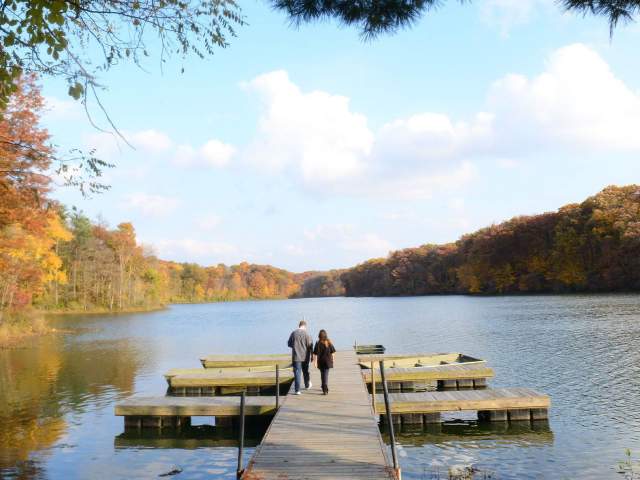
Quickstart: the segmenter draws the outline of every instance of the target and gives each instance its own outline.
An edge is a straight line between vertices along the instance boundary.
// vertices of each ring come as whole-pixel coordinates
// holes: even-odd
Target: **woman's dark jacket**
[[[333,344],[326,345],[323,343],[318,341],[315,345],[313,353],[317,358],[317,365],[319,369],[324,369],[333,368],[333,359],[332,354],[336,351]]]

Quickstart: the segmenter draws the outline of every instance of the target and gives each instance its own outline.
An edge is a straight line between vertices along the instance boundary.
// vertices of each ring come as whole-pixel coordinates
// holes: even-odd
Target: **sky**
[[[640,183],[640,67],[636,49],[640,42],[640,25],[631,24],[618,28],[611,39],[606,19],[564,14],[553,0],[480,0],[464,5],[451,1],[407,30],[364,42],[357,31],[328,21],[292,28],[285,17],[262,2],[241,1],[247,22],[227,48],[204,60],[175,58],[159,68],[157,44],[148,44],[151,56],[143,68],[124,63],[101,75],[101,100],[110,116],[133,147],[91,126],[81,106],[66,95],[67,86],[51,78],[41,81],[49,109],[42,119],[59,151],[96,148],[98,156],[117,165],[104,177],[112,189],[87,199],[73,189],[61,187],[54,191],[55,198],[115,227],[119,222],[132,221],[139,239],[163,259],[204,264],[251,262],[300,271],[349,267],[399,248],[454,241],[461,235],[515,216],[546,212],[593,195],[608,185]],[[94,105],[90,106],[99,125],[108,126]]]

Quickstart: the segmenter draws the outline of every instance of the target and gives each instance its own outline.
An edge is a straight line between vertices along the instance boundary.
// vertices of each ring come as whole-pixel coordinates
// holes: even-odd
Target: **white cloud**
[[[340,191],[352,194],[382,196],[409,199],[424,199],[444,191],[454,192],[467,186],[492,164],[505,169],[512,169],[521,165],[523,160],[544,151],[556,154],[572,155],[595,151],[631,153],[640,151],[640,96],[615,76],[608,65],[593,49],[581,44],[573,44],[552,53],[543,72],[530,78],[523,75],[509,74],[493,83],[488,90],[485,108],[466,119],[455,119],[443,113],[423,112],[388,122],[378,130],[370,155],[362,157],[363,171],[358,177],[333,185]]]
[[[412,170],[426,164],[430,166],[439,166],[464,157],[470,154],[477,154],[487,149],[493,122],[493,115],[485,112],[478,113],[470,122],[462,121],[454,122],[449,116],[439,113],[426,112],[413,115],[407,118],[397,119],[384,125],[378,135],[376,145],[376,155],[386,158],[393,155],[397,164]]]
[[[87,148],[96,149],[97,154],[100,158],[111,160],[131,150],[130,145],[138,152],[152,154],[153,158],[169,159],[175,165],[182,167],[223,167],[229,164],[236,153],[236,147],[216,139],[210,139],[197,149],[189,144],[176,145],[168,134],[154,129],[148,129],[139,131],[123,131],[122,135],[128,144],[114,132],[99,132],[88,135],[84,142]]]
[[[197,219],[196,223],[199,229],[205,231],[212,231],[216,229],[220,224],[222,220],[220,216],[213,214],[208,214]]]
[[[153,129],[150,129],[127,134],[125,132],[124,136],[133,146],[147,152],[158,153],[167,151],[172,147],[173,143],[169,136],[162,132]]]
[[[258,93],[264,104],[264,110],[259,120],[257,137],[244,152],[245,161],[269,171],[284,172],[306,187],[315,190],[362,195],[381,195],[405,198],[427,198],[440,188],[450,188],[457,182],[461,187],[471,178],[472,166],[459,158],[476,144],[480,144],[492,119],[481,113],[469,124],[462,122],[454,124],[444,115],[424,113],[404,119],[398,119],[386,125],[376,134],[369,129],[365,115],[351,111],[348,98],[319,91],[303,92],[292,82],[285,71],[276,71],[259,76],[244,86],[250,90]]]
[[[173,155],[173,164],[183,167],[223,167],[228,165],[236,153],[236,148],[219,140],[213,139],[207,142],[198,149],[190,145],[179,145]]]
[[[349,111],[349,98],[320,91],[304,93],[291,81],[285,71],[276,71],[259,76],[246,85],[248,89],[259,94],[266,108],[259,120],[257,137],[246,153],[246,157],[251,163],[278,171],[291,167],[304,182],[316,184],[329,183],[340,179],[352,177],[362,172],[365,166],[365,158],[370,152],[374,137],[367,125],[366,116]]]
[[[167,196],[147,194],[139,192],[125,195],[121,206],[126,209],[136,210],[145,215],[156,217],[162,217],[171,214],[178,206],[180,202],[177,198]]]
[[[220,167],[227,165],[237,150],[230,145],[214,139],[207,142],[201,148],[202,155],[206,163],[211,166]]]
[[[489,94],[489,105],[496,117],[495,130],[500,144],[514,151],[522,151],[532,146],[547,149],[560,147],[576,151],[593,150],[637,152],[640,148],[640,96],[615,76],[606,62],[592,49],[582,44],[574,44],[555,51],[550,57],[545,71],[532,79],[518,74],[508,75],[494,83]]]
[[[96,132],[88,135],[84,140],[85,146],[89,149],[95,149],[97,155],[101,158],[108,160],[113,160],[113,158],[133,149],[139,152],[157,155],[168,151],[173,147],[173,143],[168,134],[152,129],[137,131],[121,131],[122,137],[114,132]]]

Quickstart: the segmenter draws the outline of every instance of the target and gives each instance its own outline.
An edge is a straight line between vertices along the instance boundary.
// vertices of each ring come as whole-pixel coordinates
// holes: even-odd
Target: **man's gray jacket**
[[[294,362],[298,361],[303,362],[310,362],[313,345],[312,339],[305,329],[301,328],[298,328],[291,333],[288,341],[288,345],[292,350],[292,361]]]

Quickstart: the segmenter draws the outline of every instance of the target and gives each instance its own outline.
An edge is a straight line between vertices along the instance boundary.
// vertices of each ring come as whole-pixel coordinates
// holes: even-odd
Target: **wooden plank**
[[[469,379],[473,380],[478,378],[483,379],[494,377],[494,371],[483,363],[478,363],[463,367],[456,365],[443,365],[428,367],[398,368],[385,368],[385,374],[387,381],[429,381],[448,380]],[[371,378],[372,374],[371,369],[364,369],[362,373],[366,382],[371,384]],[[373,373],[376,382],[381,382],[380,372],[377,367]]]
[[[149,397],[133,396],[115,405],[115,416],[238,416],[240,412],[240,402],[238,397]],[[246,415],[270,415],[275,414],[275,397],[259,397],[246,397]]]
[[[291,354],[271,354],[269,355],[209,355],[201,358],[200,360],[204,368],[248,367],[255,366],[274,366],[277,364],[281,366],[291,366]]]
[[[194,387],[200,388],[207,387],[239,386],[270,386],[275,385],[275,372],[228,372],[224,371],[221,373],[215,369],[201,369],[196,372],[179,374],[166,378],[171,388]],[[289,383],[293,378],[293,374],[292,369],[282,369],[280,372],[280,383]]]
[[[312,388],[298,396],[292,395],[287,396],[251,460],[242,478],[246,480],[286,479],[290,480],[315,478],[338,479],[395,479],[386,455],[386,448],[381,439],[377,423],[372,414],[371,401],[364,385],[355,351],[336,353],[335,368],[330,371],[329,385],[330,393],[326,396],[322,395],[318,370],[311,368]]]
[[[392,413],[429,413],[466,410],[471,411],[505,410],[512,409],[548,409],[550,405],[550,397],[530,389],[515,389],[504,388],[480,390],[437,392],[390,394],[391,407]],[[376,395],[376,402],[377,408],[384,408],[384,401],[382,395]]]
[[[275,365],[264,365],[262,366],[252,366],[216,368],[209,368],[205,370],[202,368],[175,368],[171,369],[164,374],[165,378],[169,378],[178,375],[202,373],[204,371],[211,372],[216,372],[220,374],[242,373],[263,372],[275,372]]]

